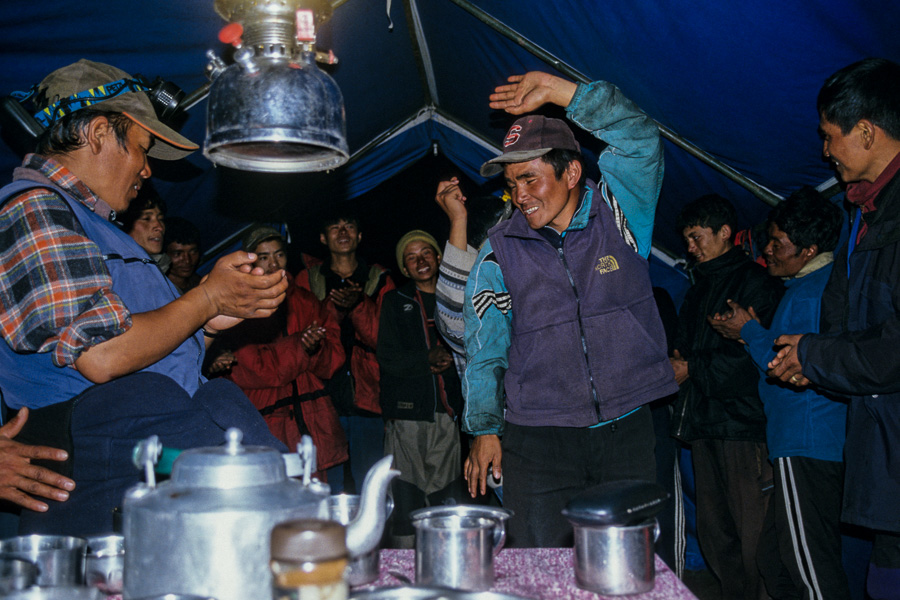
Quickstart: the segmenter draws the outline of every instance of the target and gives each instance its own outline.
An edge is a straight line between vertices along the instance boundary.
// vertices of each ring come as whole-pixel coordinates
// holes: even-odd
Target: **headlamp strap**
[[[123,78],[94,88],[77,93],[62,99],[35,114],[34,118],[45,127],[49,127],[53,122],[68,114],[127,92],[146,92],[151,89],[144,80],[140,79]],[[28,92],[14,92],[10,95],[22,103],[34,95],[38,86],[34,85]]]

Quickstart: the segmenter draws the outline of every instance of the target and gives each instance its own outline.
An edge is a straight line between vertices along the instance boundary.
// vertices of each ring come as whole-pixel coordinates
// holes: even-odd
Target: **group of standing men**
[[[876,531],[868,591],[873,598],[896,597],[900,586],[900,522],[892,504],[898,493],[897,354],[900,177],[900,66],[874,58],[844,68],[828,79],[817,100],[825,154],[832,161],[855,207],[851,236],[830,264],[834,220],[826,210],[790,200],[769,218],[768,273],[787,279],[787,295],[733,246],[734,219],[715,198],[687,206],[680,224],[696,264],[696,282],[684,303],[673,357],[669,357],[646,261],[663,173],[663,152],[656,124],[609,82],[577,84],[537,71],[512,77],[491,96],[490,106],[519,116],[549,104],[565,108],[568,119],[606,144],[598,159],[600,181],[589,181],[578,143],[566,122],[537,115],[519,117],[504,138],[502,154],[481,167],[484,177],[502,172],[516,212],[492,230],[478,252],[451,232],[454,263],[441,265],[438,244],[426,232],[412,231],[397,246],[398,264],[411,285],[391,291],[380,269],[344,259],[341,249],[360,235],[346,219],[328,225],[321,234],[331,259],[306,273],[307,291],[287,276],[283,238],[251,232],[242,251],[223,258],[197,287],[181,295],[115,222],[151,174],[146,156],[179,159],[197,147],[159,121],[140,85],[118,69],[85,60],[56,71],[39,86],[39,103],[52,118],[49,130],[0,197],[3,395],[7,406],[24,411],[1,431],[20,440],[2,439],[3,496],[25,505],[25,530],[88,533],[136,475],[128,463],[130,444],[151,432],[175,448],[219,443],[224,427],[239,423],[249,442],[284,447],[269,431],[275,419],[312,433],[327,395],[345,407],[321,426],[333,432],[371,429],[379,409],[388,406],[388,444],[404,462],[411,498],[446,491],[423,457],[403,456],[405,442],[447,446],[443,461],[459,456],[447,436],[455,416],[475,438],[464,467],[470,495],[485,494],[488,477],[503,479],[512,542],[522,546],[562,546],[569,532],[560,510],[578,492],[608,481],[655,478],[652,423],[646,404],[680,389],[673,432],[693,446],[698,488],[712,532],[700,528],[700,543],[729,597],[761,597],[755,549],[766,524],[789,575],[771,580],[795,589],[767,588],[773,596],[821,597],[840,589],[840,584],[810,585],[809,572],[822,576],[825,557],[807,552],[799,568],[788,563],[784,527],[805,527],[826,537],[826,524],[835,524],[834,494],[815,498],[816,483],[840,479],[841,410],[847,410],[842,520]],[[269,427],[225,379],[208,382],[200,374],[205,347],[235,326],[253,341],[235,348],[230,377],[266,408]],[[438,333],[437,314],[448,337],[465,340],[464,405],[454,402],[452,360]],[[381,372],[381,402],[347,389],[349,375],[374,369],[372,343]],[[438,201],[453,218],[466,200],[452,181],[439,187]],[[264,360],[273,360],[274,374],[290,358],[283,380],[256,385]],[[768,456],[775,461],[775,496],[783,509],[767,510]],[[65,462],[62,476],[30,463],[32,457]],[[822,215],[815,232],[802,223],[807,211]],[[296,374],[300,364],[317,377],[304,387]],[[783,435],[787,429],[814,436],[797,444]],[[112,81],[123,82],[126,92],[104,94]],[[805,421],[783,407],[796,405],[808,411]],[[412,390],[434,399],[423,410]],[[822,523],[807,517],[811,501]],[[437,268],[448,275],[441,292]],[[52,508],[25,492],[51,499]]]
[[[900,523],[894,505],[900,472],[892,456],[900,439],[895,398],[899,365],[893,348],[898,341],[897,257],[900,247],[896,224],[900,161],[900,66],[885,59],[867,59],[839,70],[825,82],[817,101],[824,155],[832,164],[846,189],[852,225],[847,242],[839,247],[841,211],[810,190],[800,190],[771,211],[764,255],[769,275],[784,280],[784,292],[733,245],[734,212],[724,198],[703,197],[683,209],[679,223],[695,263],[695,282],[684,299],[672,365],[681,387],[672,433],[691,444],[697,485],[698,536],[705,558],[722,583],[724,597],[849,598],[851,594],[841,560],[841,522],[870,529],[875,540],[867,577],[867,592],[871,598],[896,598],[900,592]]]
[[[891,457],[900,438],[894,395],[899,368],[892,348],[898,340],[896,191],[900,158],[900,67],[886,60],[868,59],[844,68],[828,79],[817,100],[825,156],[833,162],[854,208],[851,237],[832,260],[841,228],[839,210],[814,194],[798,193],[770,214],[765,255],[768,274],[734,246],[735,211],[723,197],[704,197],[685,207],[678,224],[696,264],[695,281],[682,306],[674,353],[664,374],[665,345],[647,274],[646,259],[662,170],[662,154],[654,124],[607,82],[579,86],[539,72],[514,77],[491,96],[491,106],[521,115],[549,102],[566,108],[568,118],[608,144],[600,156],[601,183],[583,182],[579,147],[564,122],[539,116],[519,118],[505,136],[503,154],[481,168],[485,177],[502,170],[517,214],[493,229],[479,253],[459,237],[438,288],[446,327],[466,340],[464,429],[476,437],[464,469],[472,496],[486,491],[487,477],[503,478],[505,503],[518,516],[509,525],[510,541],[523,545],[559,545],[569,531],[559,511],[579,491],[605,481],[633,478],[652,479],[652,434],[644,405],[680,386],[671,434],[692,445],[696,472],[700,544],[727,597],[849,597],[841,562],[840,521],[873,530],[874,548],[868,572],[868,592],[872,598],[896,598],[900,589],[900,521],[891,507],[900,473]],[[443,183],[436,199],[453,219],[465,202],[456,182]]]

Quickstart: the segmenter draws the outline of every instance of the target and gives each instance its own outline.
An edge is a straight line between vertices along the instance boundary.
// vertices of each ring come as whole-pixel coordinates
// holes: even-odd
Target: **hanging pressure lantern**
[[[220,40],[235,46],[234,64],[228,66],[210,50],[207,70],[211,80],[208,99],[207,132],[203,152],[213,163],[241,170],[272,172],[308,172],[328,170],[344,164],[349,157],[342,95],[333,78],[318,67],[316,62],[337,63],[332,53],[317,53],[315,49],[316,16],[322,19],[328,3],[309,0],[215,0],[215,11],[231,23],[220,32]],[[311,6],[317,4],[319,15]]]

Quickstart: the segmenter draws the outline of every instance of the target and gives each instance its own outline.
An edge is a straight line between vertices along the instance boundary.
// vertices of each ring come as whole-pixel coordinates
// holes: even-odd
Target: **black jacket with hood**
[[[850,398],[845,455],[845,481],[842,520],[877,530],[900,532],[900,398],[900,177],[898,173],[874,200],[876,210],[864,215],[869,230],[850,256],[849,278],[846,245],[837,253],[830,278],[823,294],[820,333],[802,337],[798,349],[803,375],[817,385]]]

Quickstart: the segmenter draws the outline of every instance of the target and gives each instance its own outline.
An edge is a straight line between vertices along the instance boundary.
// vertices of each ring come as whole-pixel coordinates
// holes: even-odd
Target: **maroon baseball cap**
[[[580,147],[567,123],[563,120],[536,115],[527,115],[516,120],[505,136],[503,144],[503,153],[483,164],[480,170],[481,176],[490,177],[502,172],[504,164],[527,162],[540,157],[555,149],[572,150],[580,153]]]

